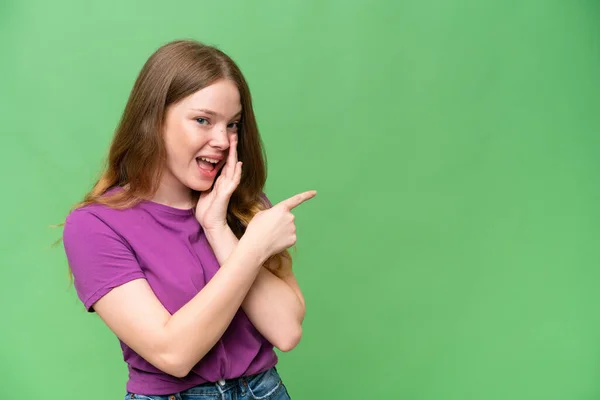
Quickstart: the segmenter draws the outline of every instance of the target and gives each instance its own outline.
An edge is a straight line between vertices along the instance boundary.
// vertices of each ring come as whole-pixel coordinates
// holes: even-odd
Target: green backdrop
[[[49,248],[61,231],[47,227],[62,220],[71,205],[78,201],[96,177],[133,81],[146,58],[161,44],[176,38],[195,38],[222,48],[238,62],[249,80],[269,160],[267,192],[274,202],[306,189],[318,189],[319,197],[297,209],[299,238],[295,269],[308,303],[303,342],[292,352],[281,354],[280,370],[294,399],[361,399],[476,400],[591,399],[600,398],[600,306],[598,161],[600,125],[600,3],[592,0],[551,1],[412,0],[396,1],[151,1],[107,2],[3,0],[0,4],[0,88],[2,197],[1,272],[0,387],[4,397],[35,399],[118,399],[123,397],[126,371],[116,339],[95,315],[86,314],[68,283],[63,248]]]

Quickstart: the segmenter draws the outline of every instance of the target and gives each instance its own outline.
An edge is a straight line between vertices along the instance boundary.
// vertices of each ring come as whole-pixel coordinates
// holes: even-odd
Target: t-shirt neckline
[[[183,216],[193,215],[195,210],[194,208],[189,208],[185,209],[177,208],[159,203],[149,200],[144,200],[141,204],[146,207],[150,209],[171,214]]]

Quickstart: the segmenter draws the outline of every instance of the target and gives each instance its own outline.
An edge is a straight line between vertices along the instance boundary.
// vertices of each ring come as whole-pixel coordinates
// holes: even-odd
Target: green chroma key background
[[[299,237],[295,269],[308,303],[303,340],[293,352],[281,354],[280,371],[294,399],[361,399],[476,400],[592,399],[600,397],[600,307],[598,154],[600,149],[600,3],[593,1],[444,1],[221,1],[139,2],[13,1],[0,2],[0,94],[3,192],[0,250],[1,319],[0,342],[0,384],[3,394],[24,399],[122,399],[127,374],[116,339],[96,316],[86,314],[68,283],[63,249],[48,247],[62,232],[48,227],[61,221],[70,207],[81,198],[96,177],[133,82],[145,59],[160,45],[176,38],[194,38],[222,48],[240,64],[249,82],[269,161],[267,193],[274,203],[303,190],[317,189],[319,196],[296,210]]]

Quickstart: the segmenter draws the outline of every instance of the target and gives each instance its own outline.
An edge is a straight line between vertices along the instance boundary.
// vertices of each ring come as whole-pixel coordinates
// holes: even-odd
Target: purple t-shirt
[[[219,264],[192,210],[183,210],[147,201],[132,208],[120,211],[101,205],[91,205],[73,211],[67,218],[63,235],[66,255],[73,272],[76,291],[87,310],[93,313],[93,304],[112,289],[129,281],[140,278],[146,279],[159,300],[172,315],[195,296],[217,272]],[[131,392],[149,395],[158,395],[175,393],[206,382],[215,382],[221,379],[230,379],[267,370],[277,364],[277,357],[273,347],[255,328],[241,308],[221,338],[185,378],[178,378],[167,374],[154,367],[121,341],[124,359],[129,369],[129,378],[126,389]]]

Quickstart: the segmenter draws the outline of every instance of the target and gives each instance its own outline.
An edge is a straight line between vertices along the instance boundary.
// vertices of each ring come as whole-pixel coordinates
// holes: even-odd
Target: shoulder
[[[126,221],[131,219],[132,215],[140,212],[134,208],[119,210],[100,204],[93,204],[78,208],[70,212],[66,217],[63,232],[65,242],[71,242],[84,240],[88,238],[100,235],[103,236],[113,236],[118,237],[123,226],[126,226]],[[125,222],[125,224],[119,222]]]
[[[74,279],[74,284],[79,297],[89,311],[93,311],[93,304],[113,288],[133,279],[143,278],[144,275],[138,263],[131,245],[123,236],[123,229],[118,225],[114,225],[114,215],[120,211],[99,205],[93,205],[76,209],[67,216],[63,232],[63,244],[68,263]]]
[[[92,228],[96,226],[101,225],[102,221],[101,215],[105,213],[104,208],[97,205],[88,205],[75,209],[68,214],[65,220],[64,228],[65,232],[70,232],[74,230],[81,231]]]
[[[65,229],[82,229],[86,227],[100,226],[104,219],[110,219],[111,215],[116,215],[119,211],[115,209],[111,209],[110,207],[99,204],[91,204],[93,205],[88,205],[75,209],[68,214],[65,220]]]
[[[127,229],[127,219],[121,219],[124,223],[119,225],[115,216],[120,211],[101,205],[91,205],[73,210],[66,219],[63,231],[63,246],[74,275],[81,277],[85,274],[89,276],[91,270],[95,274],[99,271],[109,271],[111,267],[118,265],[122,266],[133,260],[134,251],[126,237]]]
[[[102,217],[103,212],[100,208],[93,206],[86,206],[72,211],[66,218],[63,230],[63,243],[68,256],[77,249],[85,249],[89,250],[90,246],[97,247],[104,241],[111,238],[118,238],[119,236]]]
[[[77,226],[89,224],[94,224],[100,221],[107,223],[118,221],[134,217],[143,213],[139,204],[126,208],[114,208],[107,205],[95,203],[95,204],[86,205],[75,209],[69,213],[65,221],[66,225]]]

